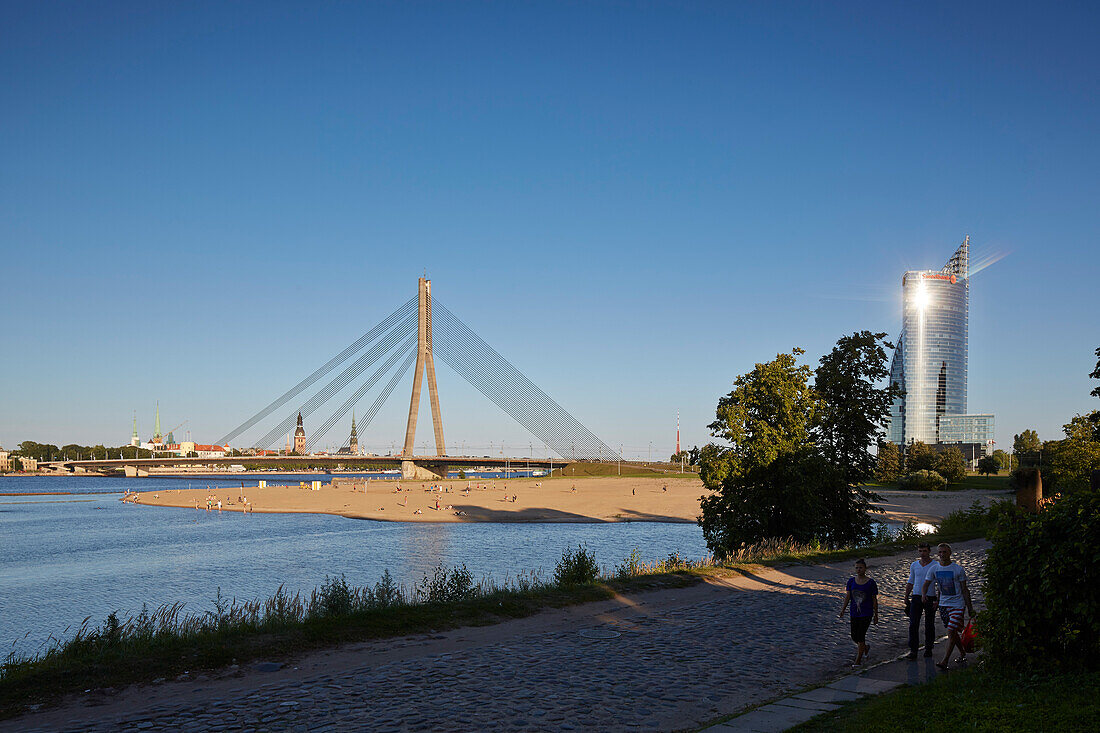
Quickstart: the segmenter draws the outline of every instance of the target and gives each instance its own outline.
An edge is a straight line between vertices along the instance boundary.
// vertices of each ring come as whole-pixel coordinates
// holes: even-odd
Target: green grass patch
[[[552,476],[556,478],[613,477],[617,476],[628,477],[665,477],[674,478],[681,475],[679,464],[660,463],[644,464],[624,461],[620,464],[616,462],[585,462],[568,463],[562,468],[554,467]],[[682,477],[695,479],[697,475],[694,467],[685,466]]]
[[[892,692],[850,703],[840,709],[815,718],[793,729],[800,732],[859,733],[876,730],[905,731],[926,731],[932,729],[979,731],[1076,731],[1095,730],[1100,716],[1100,673],[1075,675],[1037,674],[1018,676],[979,666],[974,668],[941,675],[928,684],[902,688]]]

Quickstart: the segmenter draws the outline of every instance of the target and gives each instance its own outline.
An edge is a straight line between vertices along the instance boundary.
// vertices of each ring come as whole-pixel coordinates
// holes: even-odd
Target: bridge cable
[[[391,369],[409,349],[415,349],[417,339],[417,335],[413,333],[402,345],[395,349],[385,363],[360,386],[329,418],[319,429],[313,432],[305,445],[307,452],[311,450],[328,431],[347,414],[357,401],[377,384],[381,377]]]
[[[475,388],[561,456],[570,458],[576,448],[580,448],[577,458],[596,458],[597,454],[609,460],[617,455],[613,450],[538,387],[433,297],[433,315],[437,310],[443,318],[432,318],[442,326],[438,346],[433,335],[433,351]]]
[[[218,441],[218,445],[225,445],[249,429],[327,374],[353,354],[357,353],[378,336],[391,328],[413,309],[418,307],[418,297],[414,297],[401,306],[381,322],[369,330],[349,347],[332,358],[314,372]]]
[[[269,447],[295,423],[297,413],[302,414],[303,418],[310,414],[376,362],[393,348],[395,344],[417,329],[417,314],[413,313],[347,368],[293,412],[282,422],[270,431],[256,443],[256,447],[265,448]]]
[[[479,370],[491,372],[510,389],[501,390],[489,383],[483,393],[499,406],[503,402],[514,402],[516,411],[521,413],[524,419],[519,421],[541,440],[550,432],[558,431],[557,450],[566,456],[565,439],[569,438],[569,455],[576,455],[576,445],[580,445],[582,457],[614,457],[614,452],[522,375],[510,365],[502,367],[503,358],[485,344],[484,349],[469,346],[475,341],[469,339],[469,334],[454,337],[456,342],[465,345],[456,350],[464,368],[473,374]],[[453,333],[455,326],[448,318],[456,318],[446,308],[441,306],[443,322],[442,334]],[[449,339],[444,338],[445,346],[451,346]],[[452,366],[458,371],[459,360]]]

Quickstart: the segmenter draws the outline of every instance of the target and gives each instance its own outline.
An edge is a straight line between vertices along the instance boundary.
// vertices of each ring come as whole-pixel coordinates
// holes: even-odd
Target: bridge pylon
[[[431,281],[425,278],[418,278],[419,302],[417,352],[413,384],[403,453],[402,476],[408,479],[446,477],[446,466],[435,461],[431,467],[416,465],[410,458],[415,455],[414,445],[423,379],[426,371],[436,447],[436,455],[442,457],[446,455],[441,411],[439,403],[432,347],[431,298]]]

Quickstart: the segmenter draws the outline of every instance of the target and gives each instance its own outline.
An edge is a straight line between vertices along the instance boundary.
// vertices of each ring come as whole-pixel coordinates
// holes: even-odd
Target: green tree
[[[1076,492],[1088,489],[1090,484],[1090,475],[1092,470],[1100,469],[1100,442],[1070,438],[1062,441],[1049,441],[1044,444],[1043,466],[1044,478],[1044,488],[1059,493]]]
[[[1021,433],[1014,436],[1013,452],[1018,455],[1029,455],[1038,454],[1042,446],[1036,431],[1030,429],[1026,429]]]
[[[722,560],[736,547],[772,537],[790,537],[800,542],[818,539],[834,545],[854,543],[870,537],[870,492],[849,486],[845,470],[828,459],[812,440],[812,432],[823,401],[809,385],[810,368],[796,363],[803,350],[795,348],[790,354],[779,354],[774,361],[756,365],[752,371],[735,379],[733,391],[719,400],[715,421],[709,426],[713,435],[729,443],[728,447],[709,443],[700,453],[700,477],[714,493],[701,499],[700,525],[710,550]]]
[[[883,388],[875,386],[889,374],[886,349],[894,346],[885,341],[886,334],[861,331],[840,339],[830,353],[822,357],[816,370],[814,388],[822,400],[815,431],[818,444],[832,463],[843,470],[848,483],[854,485],[866,483],[874,476],[876,460],[870,449],[884,434],[884,428],[893,401],[903,393],[896,385]]]
[[[978,461],[978,473],[981,475],[996,475],[1002,466],[995,456],[986,456]]]
[[[964,457],[959,447],[952,445],[937,455],[934,469],[950,483],[955,483],[961,481],[966,476],[966,465]]]
[[[1015,468],[1017,462],[1014,457],[1005,451],[1000,449],[998,449],[993,452],[992,457],[996,459],[999,465],[1002,470],[1011,470]]]
[[[905,458],[905,471],[908,473],[921,470],[935,470],[936,462],[936,454],[929,446],[920,441],[913,441],[907,448]]]
[[[1095,353],[1097,357],[1097,363],[1095,368],[1089,375],[1090,378],[1100,380],[1100,347],[1098,347]],[[1100,386],[1098,386],[1089,393],[1093,396],[1100,398]]]
[[[875,477],[880,483],[892,483],[899,478],[901,471],[901,454],[897,445],[889,441],[879,441]]]

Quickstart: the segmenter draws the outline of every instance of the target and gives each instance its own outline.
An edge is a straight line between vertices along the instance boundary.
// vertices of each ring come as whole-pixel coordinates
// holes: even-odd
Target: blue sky
[[[0,307],[7,336],[0,347],[0,442],[126,443],[133,411],[147,436],[157,399],[166,428],[183,421],[199,443],[218,438],[340,350],[413,294],[426,270],[441,301],[610,445],[636,456],[669,454],[679,409],[685,445],[704,443],[716,403],[738,374],[797,345],[814,365],[841,335],[863,329],[898,332],[902,271],[940,267],[967,233],[977,257],[1004,257],[972,278],[969,411],[996,413],[999,445],[1029,426],[1050,439],[1073,414],[1100,407],[1089,391],[1098,327],[1098,12],[1093,4],[957,3],[90,3],[8,2],[0,10]],[[530,435],[440,364],[440,389],[449,444],[526,454]],[[361,439],[382,452],[403,436],[408,377]],[[346,439],[346,425],[321,445]]]

